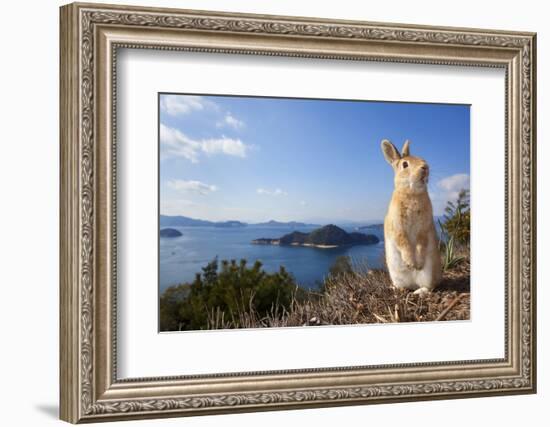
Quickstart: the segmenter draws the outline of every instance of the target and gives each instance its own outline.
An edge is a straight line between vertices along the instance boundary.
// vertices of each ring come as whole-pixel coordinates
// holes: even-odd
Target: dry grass
[[[209,329],[235,328],[237,325],[242,328],[337,325],[432,321],[465,320],[470,319],[470,272],[469,255],[464,260],[451,269],[444,272],[442,283],[431,293],[423,296],[415,295],[412,291],[393,289],[387,272],[383,270],[365,270],[326,279],[324,292],[308,292],[307,296],[295,297],[288,311],[274,308],[268,316],[260,317],[253,309],[240,313],[237,319],[227,319],[221,310],[212,310],[209,314]]]

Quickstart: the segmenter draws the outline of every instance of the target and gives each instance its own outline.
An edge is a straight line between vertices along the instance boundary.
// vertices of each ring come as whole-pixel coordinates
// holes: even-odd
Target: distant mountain
[[[183,216],[174,216],[160,215],[160,226],[178,226],[182,227],[191,226],[209,226],[213,225],[213,222],[204,220],[195,219]]]
[[[272,220],[269,221],[260,223],[253,224],[255,225],[253,226],[266,227],[279,227],[292,228],[309,227],[318,226],[315,224],[309,224],[301,222],[291,221],[287,222],[283,222]]]
[[[165,228],[160,230],[160,237],[170,238],[179,237],[183,235],[181,232],[175,229],[171,228]]]
[[[216,222],[204,220],[196,219],[188,217],[182,216],[174,216],[160,215],[160,227],[183,227],[206,226],[219,227],[223,228],[234,227],[243,227],[248,224],[238,221],[226,221]]]
[[[354,229],[358,230],[383,230],[384,225],[381,223],[377,223],[379,224],[374,224],[359,226]]]
[[[237,221],[225,221],[221,222],[217,222],[213,223],[213,227],[228,228],[241,227],[245,227],[249,224],[243,222]]]
[[[219,222],[197,219],[184,216],[176,216],[160,215],[160,227],[182,227],[207,226],[225,228],[244,227],[250,225],[257,227],[270,227],[293,228],[316,227],[316,224],[309,224],[295,221],[283,222],[272,220],[260,223],[250,224],[240,221],[231,220],[227,221],[217,221]]]
[[[285,245],[300,246],[309,246],[321,248],[332,248],[345,245],[370,244],[376,244],[380,241],[378,237],[374,235],[355,232],[349,233],[337,226],[330,224],[307,233],[296,231],[285,235],[279,238],[260,238],[252,241],[253,244]]]

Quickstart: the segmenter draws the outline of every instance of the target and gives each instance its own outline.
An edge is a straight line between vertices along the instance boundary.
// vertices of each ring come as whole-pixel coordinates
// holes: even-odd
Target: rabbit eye
[[[405,160],[402,164],[402,168],[404,169],[408,167],[408,162],[406,161]]]

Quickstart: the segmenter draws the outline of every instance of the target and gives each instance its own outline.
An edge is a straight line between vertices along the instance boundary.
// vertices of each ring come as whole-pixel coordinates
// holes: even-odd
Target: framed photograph
[[[60,354],[61,418],[72,423],[298,408],[529,393],[536,392],[536,330],[535,34],[531,33],[87,4],[73,4],[61,7],[61,213]]]

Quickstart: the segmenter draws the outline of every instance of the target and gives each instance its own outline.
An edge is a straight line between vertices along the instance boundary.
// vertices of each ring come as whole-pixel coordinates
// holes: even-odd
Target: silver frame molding
[[[529,393],[536,392],[536,130],[535,101],[536,37],[534,33],[330,20],[77,3],[61,7],[60,68],[61,209],[60,228],[60,418],[71,423],[298,408]],[[306,57],[329,59],[498,67],[506,70],[506,87],[502,89],[506,102],[506,174],[505,285],[506,304],[505,355],[504,359],[278,371],[163,378],[117,379],[116,358],[116,63],[117,48],[181,50],[235,54]]]

